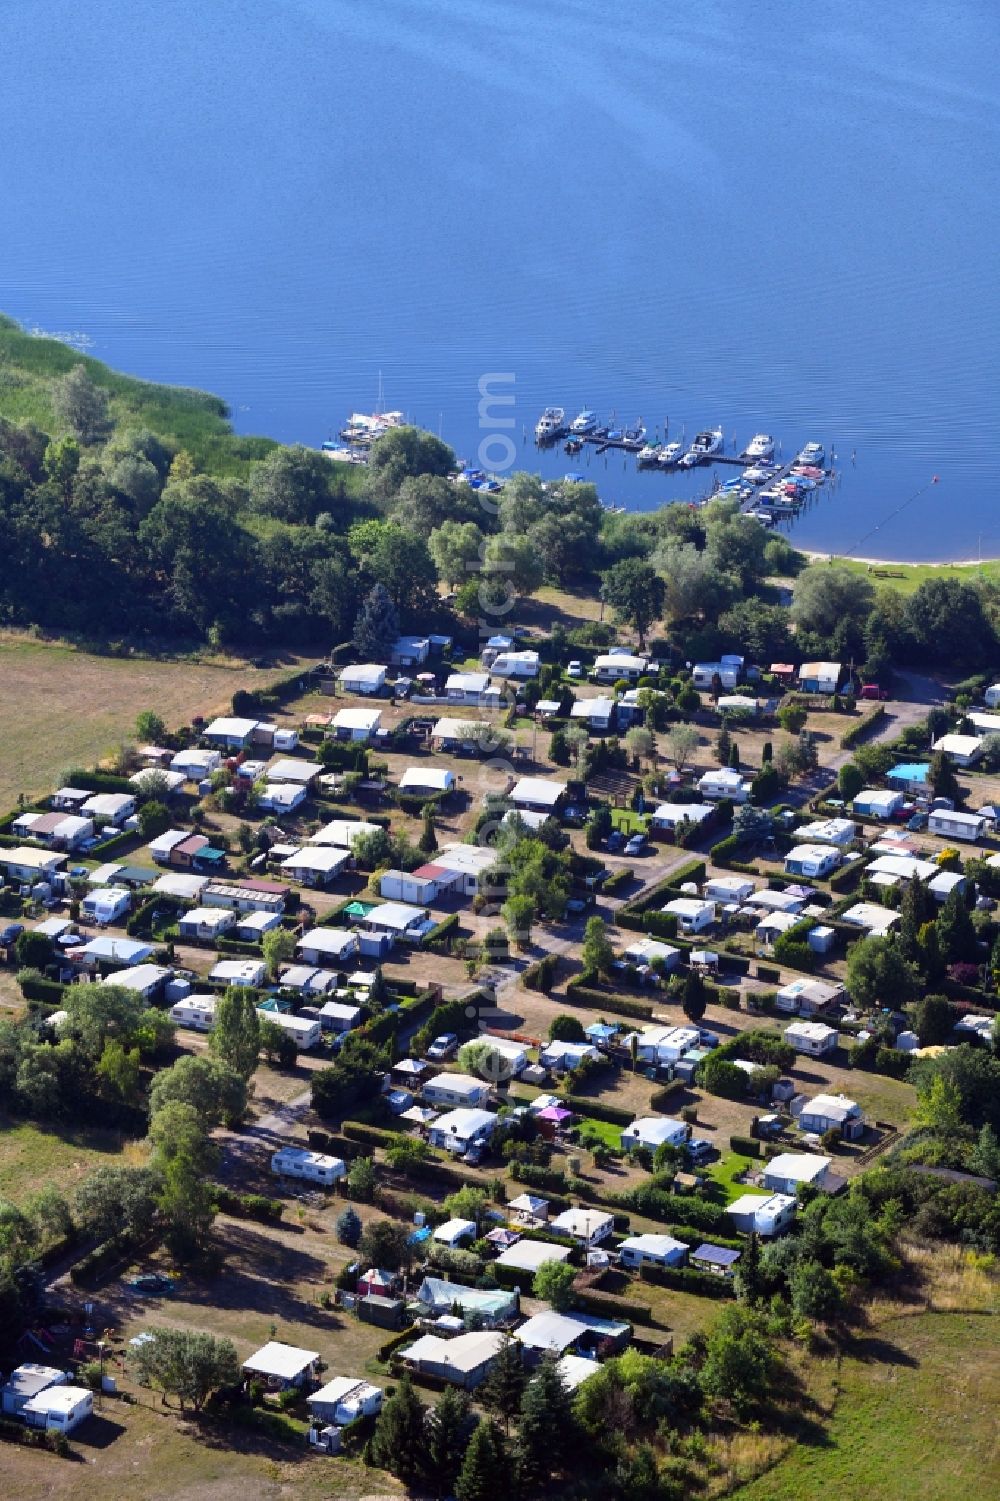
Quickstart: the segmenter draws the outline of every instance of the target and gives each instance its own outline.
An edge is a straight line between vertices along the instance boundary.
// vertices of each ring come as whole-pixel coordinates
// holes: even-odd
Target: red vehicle
[[[890,695],[887,690],[883,689],[877,684],[866,684],[861,687],[860,694],[860,698],[866,700],[887,701]]]

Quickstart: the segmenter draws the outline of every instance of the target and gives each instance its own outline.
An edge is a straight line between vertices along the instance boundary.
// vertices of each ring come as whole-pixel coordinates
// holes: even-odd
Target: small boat
[[[404,412],[399,411],[392,412],[377,412],[373,414],[352,413],[339,435],[343,441],[360,446],[369,446],[375,439],[391,429],[403,426],[405,422]]]
[[[796,458],[796,464],[819,467],[823,465],[825,458],[825,450],[822,444],[811,442],[805,445]]]
[[[749,461],[764,460],[770,460],[774,454],[775,444],[774,439],[769,434],[759,433],[754,436],[741,456]]]
[[[563,475],[563,483],[571,484],[582,483],[586,483],[585,476],[577,472],[569,472]]]
[[[596,432],[598,425],[598,418],[596,412],[585,409],[574,418],[570,424],[571,433],[586,435]]]
[[[675,441],[667,444],[662,448],[658,456],[658,463],[664,467],[677,465],[683,456],[684,451],[683,444]]]
[[[581,452],[584,446],[584,440],[580,437],[569,437],[563,445],[564,452],[568,455],[575,455]]]
[[[707,430],[696,435],[690,447],[680,460],[681,467],[689,468],[708,461],[724,449],[724,435],[721,427],[714,430]]]
[[[765,484],[771,477],[772,471],[767,467],[755,465],[746,469],[743,473],[741,477],[747,484],[755,486]]]
[[[658,463],[661,452],[661,446],[657,443],[647,443],[639,449],[637,456],[637,461],[640,466],[654,465]]]
[[[535,436],[537,441],[541,443],[555,441],[565,428],[565,413],[562,407],[547,407],[535,425]]]
[[[791,471],[793,475],[805,477],[819,483],[825,478],[825,473],[823,469],[812,465],[804,465],[796,464]]]
[[[361,448],[337,444],[331,441],[325,441],[321,447],[321,451],[326,457],[335,462],[342,462],[357,465],[367,465],[367,451]]]
[[[642,445],[646,437],[647,430],[640,420],[634,426],[624,428],[623,441],[631,446],[638,447]]]

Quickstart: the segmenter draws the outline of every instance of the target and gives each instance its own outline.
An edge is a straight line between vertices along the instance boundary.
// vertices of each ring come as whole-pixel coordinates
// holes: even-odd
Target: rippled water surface
[[[544,405],[588,406],[679,435],[716,422],[741,444],[762,427],[791,448],[813,438],[837,449],[843,479],[795,528],[803,545],[913,558],[1000,554],[997,436],[1000,11],[994,1],[726,0],[638,0],[628,7],[589,0],[380,0],[0,0],[0,307],[32,325],[86,335],[98,357],[146,377],[200,385],[226,397],[241,429],[314,444],[331,435],[349,410],[374,406],[381,370],[386,399],[475,457],[479,376],[514,371],[518,447]],[[579,463],[523,444],[523,460],[551,475],[580,468],[609,500],[640,508],[705,489],[704,474],[684,481],[639,473],[619,455]]]

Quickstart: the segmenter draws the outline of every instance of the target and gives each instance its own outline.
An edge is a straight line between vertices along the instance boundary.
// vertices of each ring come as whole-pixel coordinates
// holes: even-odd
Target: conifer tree
[[[453,1494],[474,1423],[468,1395],[449,1385],[426,1417],[426,1444],[425,1467],[427,1484],[437,1497],[441,1498]]]
[[[371,1442],[372,1459],[377,1466],[387,1470],[408,1485],[413,1485],[422,1478],[425,1447],[425,1408],[414,1391],[409,1376],[403,1375],[394,1393],[384,1405],[378,1417]]]
[[[423,816],[423,827],[418,842],[418,848],[424,855],[432,855],[439,847],[435,829],[434,816],[432,807],[426,806]]]
[[[941,951],[948,962],[961,961],[976,961],[978,957],[978,941],[975,928],[963,892],[955,887],[948,895],[936,924]]]
[[[555,1359],[547,1356],[526,1388],[522,1399],[516,1451],[516,1463],[520,1482],[525,1494],[536,1494],[552,1477],[571,1465],[577,1434],[577,1426],[570,1394],[559,1372]]]
[[[392,646],[399,635],[399,622],[397,610],[383,584],[377,583],[366,597],[355,622],[352,644],[361,661],[378,663],[388,661]]]
[[[511,1419],[519,1410],[526,1381],[526,1375],[522,1362],[520,1344],[507,1334],[500,1348],[497,1358],[479,1391],[479,1400],[484,1408],[502,1422],[505,1434],[509,1434]]]
[[[455,1486],[456,1501],[508,1501],[510,1486],[506,1449],[502,1432],[494,1420],[486,1420],[477,1426],[469,1442]]]

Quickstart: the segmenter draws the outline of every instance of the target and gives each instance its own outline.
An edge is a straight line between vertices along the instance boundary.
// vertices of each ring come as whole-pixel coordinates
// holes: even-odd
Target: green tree
[[[439,847],[435,829],[434,814],[432,806],[427,806],[424,811],[421,833],[418,842],[418,848],[422,854],[429,856],[434,854]]]
[[[778,710],[777,719],[780,726],[790,735],[797,735],[805,727],[807,716],[807,710],[801,705],[789,703],[783,706]]]
[[[277,981],[282,965],[294,957],[296,946],[295,935],[289,929],[278,927],[264,933],[261,942],[262,955],[271,978]]]
[[[274,1021],[261,1016],[259,1024],[259,1047],[268,1063],[280,1068],[292,1068],[297,1064],[298,1051],[294,1037],[284,1028]]]
[[[957,1018],[955,1008],[946,996],[933,994],[918,999],[910,1008],[909,1012],[913,1028],[917,1034],[921,1047],[945,1044],[950,1038]]]
[[[163,1105],[151,1119],[149,1139],[153,1148],[150,1165],[158,1179],[157,1208],[167,1227],[168,1240],[178,1255],[188,1255],[205,1243],[215,1212],[210,1179],[217,1163],[218,1151],[206,1134],[204,1124],[193,1106],[175,1100]]]
[[[932,754],[928,779],[935,796],[949,799],[957,805],[963,800],[963,792],[953,764],[945,752],[939,751]]]
[[[366,662],[387,662],[391,653],[391,647],[399,635],[399,616],[393,600],[383,584],[379,582],[373,587],[365,598],[355,623],[352,643],[359,660]]]
[[[155,711],[148,709],[139,713],[136,719],[134,732],[137,742],[141,745],[161,746],[167,732],[165,723],[162,717]]]
[[[651,564],[640,558],[626,558],[606,569],[601,587],[601,599],[611,605],[618,621],[635,629],[638,635],[640,649],[644,649],[646,634],[652,624],[659,619],[664,609],[666,590],[664,581]]]
[[[862,790],[864,786],[864,777],[857,765],[853,762],[847,762],[838,770],[838,789],[841,797],[847,802],[851,802]]]
[[[313,526],[319,516],[330,511],[332,467],[324,454],[298,444],[275,448],[260,461],[251,466],[249,488],[249,505],[251,510],[292,524]]]
[[[249,1080],[257,1066],[260,1049],[260,1017],[257,1009],[259,998],[257,991],[251,988],[229,987],[216,1004],[214,1025],[209,1040],[210,1049],[220,1060],[245,1080]]]
[[[761,1261],[760,1240],[756,1232],[750,1232],[734,1276],[737,1295],[741,1301],[752,1307],[758,1306],[763,1292],[763,1281],[761,1271]]]
[[[913,1060],[908,1078],[915,1085],[920,1102],[928,1096],[936,1078],[940,1075],[957,1089],[960,1100],[960,1112],[963,1123],[979,1130],[985,1123],[1000,1131],[1000,1061],[984,1049],[963,1044],[933,1058]]]
[[[919,992],[919,976],[914,966],[905,959],[894,939],[872,936],[861,940],[851,946],[847,963],[847,989],[853,1001],[866,1009],[881,1006],[898,1009],[912,1001]]]
[[[426,1450],[423,1463],[425,1481],[432,1493],[440,1501],[453,1493],[470,1437],[476,1423],[468,1394],[452,1386],[448,1386],[425,1417],[425,1434]]]
[[[546,1355],[523,1392],[515,1458],[518,1478],[526,1494],[539,1494],[556,1475],[572,1470],[579,1451],[580,1431],[574,1413],[572,1399],[553,1357]]]
[[[472,1184],[468,1184],[449,1195],[444,1201],[443,1207],[449,1217],[470,1220],[480,1227],[484,1222],[489,1206],[490,1200],[486,1190]]]
[[[335,1225],[335,1229],[338,1241],[343,1244],[353,1248],[358,1245],[363,1228],[361,1219],[352,1205],[348,1205],[337,1218]]]
[[[63,1003],[68,1015],[67,1030],[79,1040],[86,1053],[96,1061],[110,1037],[126,1044],[130,1042],[140,1023],[145,1010],[145,1002],[138,992],[112,983],[86,986],[72,986],[66,992]]]
[[[223,1122],[236,1124],[245,1116],[247,1101],[247,1081],[225,1062],[205,1056],[189,1055],[179,1059],[168,1069],[157,1074],[150,1089],[150,1112],[151,1120],[168,1105],[178,1103],[191,1106],[205,1129]]]
[[[667,753],[669,758],[678,770],[683,770],[691,759],[700,742],[698,731],[690,724],[677,724],[670,729],[666,736]]]
[[[978,937],[963,893],[957,886],[948,894],[936,923],[939,944],[942,953],[948,962],[963,961],[977,963],[980,957]]]
[[[704,1016],[707,1006],[704,980],[697,970],[690,969],[684,979],[681,1000],[682,1009],[684,1013],[693,1024],[697,1024]]]
[[[597,915],[587,920],[585,929],[581,955],[584,972],[603,976],[609,974],[614,960],[614,950],[608,936],[607,923]]]
[[[921,1092],[917,1114],[919,1123],[940,1132],[953,1135],[961,1130],[963,1125],[963,1107],[962,1096],[955,1080],[939,1072],[931,1077],[928,1088]]]
[[[777,1368],[777,1360],[756,1314],[742,1305],[733,1305],[724,1310],[706,1341],[701,1377],[704,1390],[708,1395],[728,1403],[739,1417],[744,1417],[769,1396]]]
[[[831,1272],[816,1260],[804,1259],[797,1262],[789,1279],[792,1310],[796,1318],[803,1318],[829,1324],[836,1320],[843,1308],[843,1299],[839,1284]]]
[[[533,1277],[532,1292],[535,1297],[549,1303],[556,1312],[564,1312],[575,1304],[573,1286],[577,1272],[570,1264],[554,1261],[543,1262]]]
[[[134,1103],[139,1095],[140,1059],[138,1046],[127,1050],[117,1039],[109,1039],[105,1045],[95,1070],[103,1091],[112,1098],[125,1103]]]
[[[471,1436],[455,1486],[456,1501],[508,1501],[510,1486],[509,1468],[502,1431],[492,1420],[485,1420],[478,1425]]]
[[[644,726],[636,725],[629,729],[625,736],[625,743],[629,754],[637,760],[652,762],[655,757],[656,744],[652,731]]]
[[[142,805],[139,809],[137,815],[141,832],[143,839],[148,841],[156,838],[170,828],[172,821],[172,817],[169,808],[159,799],[153,798]]]
[[[235,1386],[240,1378],[240,1366],[236,1348],[230,1340],[187,1329],[158,1328],[148,1332],[148,1336],[135,1350],[132,1357],[137,1377],[141,1385],[160,1388],[166,1394],[178,1397],[182,1412],[188,1402],[197,1413],[213,1393],[224,1387]]]
[[[727,722],[723,719],[716,738],[716,750],[719,767],[728,767],[732,741]]]
[[[548,1035],[550,1041],[586,1042],[586,1033],[582,1023],[578,1017],[570,1013],[560,1013],[555,1016],[550,1023]]]
[[[14,947],[17,969],[35,969],[41,971],[53,960],[54,953],[52,941],[46,934],[27,930],[18,935]]]
[[[875,592],[870,582],[864,575],[830,564],[814,564],[802,572],[796,581],[790,613],[792,621],[801,630],[812,632],[829,638],[844,620],[860,625],[870,612],[875,598]]]
[[[377,1179],[374,1161],[371,1157],[359,1156],[353,1160],[348,1169],[347,1182],[349,1191],[353,1197],[362,1201],[368,1201],[373,1197]]]
[[[140,1240],[151,1230],[156,1212],[156,1178],[147,1167],[108,1165],[94,1170],[75,1190],[74,1201],[76,1216],[81,1225],[100,1242],[122,1233]]]
[[[53,384],[51,396],[53,412],[60,427],[69,429],[82,445],[90,446],[102,442],[111,431],[107,391],[93,381],[84,365],[80,363],[74,366]]]
[[[522,1346],[510,1334],[506,1333],[495,1360],[485,1380],[479,1389],[478,1400],[483,1408],[502,1423],[505,1435],[509,1435],[511,1420],[519,1410],[527,1378],[522,1359]]]
[[[532,928],[535,915],[535,905],[530,896],[513,894],[501,906],[501,916],[511,940],[520,950],[530,949]]]
[[[371,1457],[375,1465],[390,1472],[408,1486],[414,1486],[423,1479],[426,1438],[425,1427],[426,1409],[417,1396],[408,1375],[404,1374],[397,1384],[395,1392],[385,1402],[377,1419],[371,1442]]]
[[[365,1226],[359,1245],[359,1257],[366,1267],[374,1267],[390,1271],[397,1271],[409,1265],[412,1260],[412,1249],[409,1244],[407,1227],[391,1220],[370,1220]]]

